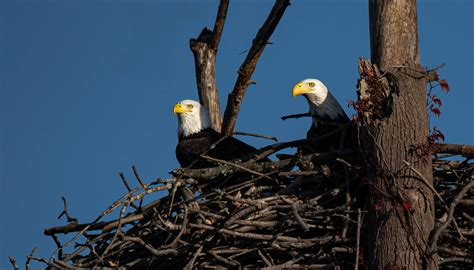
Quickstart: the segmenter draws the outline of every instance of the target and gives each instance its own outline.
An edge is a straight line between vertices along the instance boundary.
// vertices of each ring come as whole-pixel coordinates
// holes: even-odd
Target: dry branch
[[[220,105],[218,95],[216,77],[216,56],[219,43],[222,35],[229,2],[228,0],[221,0],[218,9],[214,26],[212,31],[206,28],[203,29],[197,39],[190,39],[190,48],[194,55],[196,76],[197,85],[200,102],[207,108],[210,114],[211,126],[214,130],[219,131],[221,130],[222,121]]]
[[[458,154],[463,155],[469,157],[474,157],[474,146],[461,144],[448,144],[436,143],[434,147],[436,152],[439,153],[446,153],[460,155]]]
[[[274,5],[270,13],[254,39],[251,47],[245,59],[238,72],[238,77],[232,92],[229,94],[223,120],[222,129],[222,134],[232,134],[234,131],[237,118],[241,103],[251,81],[252,75],[256,67],[258,60],[280,20],[289,4],[289,0],[276,0]]]
[[[445,231],[448,226],[453,220],[454,215],[454,211],[456,207],[460,201],[467,192],[474,187],[474,180],[471,180],[471,182],[464,186],[462,190],[458,193],[452,202],[449,208],[448,217],[446,221],[435,231],[431,238],[431,243],[430,250],[433,252],[437,251],[436,250],[438,241],[441,234]]]
[[[311,114],[309,113],[304,113],[300,114],[295,114],[283,116],[280,118],[284,121],[288,119],[294,119],[292,118],[296,119],[304,117],[311,117]]]

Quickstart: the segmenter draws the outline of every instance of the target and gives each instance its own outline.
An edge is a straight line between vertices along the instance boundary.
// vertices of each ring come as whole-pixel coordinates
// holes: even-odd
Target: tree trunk
[[[369,8],[371,43],[371,54],[373,65],[367,60],[361,59],[359,63],[359,70],[361,77],[359,84],[359,111],[362,123],[361,134],[362,150],[368,166],[368,185],[372,188],[369,197],[370,214],[368,229],[368,247],[367,260],[372,269],[436,269],[436,262],[427,258],[428,240],[434,225],[434,204],[433,195],[427,185],[432,185],[431,156],[428,145],[429,126],[426,105],[426,80],[421,71],[418,43],[416,0],[369,0]]]

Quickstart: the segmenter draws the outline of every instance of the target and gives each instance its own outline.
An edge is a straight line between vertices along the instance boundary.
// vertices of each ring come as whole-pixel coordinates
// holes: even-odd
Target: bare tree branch
[[[282,116],[281,119],[284,121],[288,119],[296,118],[294,119],[296,119],[304,117],[311,117],[311,115],[308,111],[307,113],[295,114]]]
[[[229,2],[228,0],[221,0],[219,6],[213,30],[211,32],[208,28],[204,28],[197,39],[190,39],[190,48],[194,55],[196,76],[199,97],[200,101],[209,111],[211,122],[211,126],[215,131],[220,131],[222,123],[221,112],[218,96],[216,77],[216,54],[223,30]]]
[[[271,136],[259,134],[254,133],[242,132],[234,132],[234,135],[238,135],[249,136],[263,138],[275,141],[276,142],[280,141],[278,139],[278,138]]]
[[[217,14],[216,19],[213,30],[213,33],[210,44],[212,49],[216,52],[221,38],[225,22],[228,7],[229,3],[229,0],[221,0],[219,5]]]
[[[13,256],[9,256],[9,260],[14,269],[14,270],[18,270],[19,268]]]
[[[274,5],[270,13],[254,39],[252,45],[246,58],[238,71],[238,77],[232,92],[229,94],[224,116],[222,131],[223,134],[232,134],[234,130],[241,103],[246,92],[259,58],[268,42],[270,37],[274,31],[289,4],[289,0],[276,0]]]
[[[458,144],[446,144],[438,143],[433,147],[435,147],[435,151],[438,153],[442,153],[457,154],[472,157],[474,157],[474,146],[470,145]]]

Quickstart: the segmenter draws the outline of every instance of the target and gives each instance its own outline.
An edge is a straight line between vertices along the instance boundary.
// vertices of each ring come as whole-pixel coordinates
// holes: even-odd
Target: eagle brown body
[[[341,119],[332,120],[332,122],[320,122],[316,128],[313,123],[307,133],[307,139],[315,139],[315,142],[310,144],[310,152],[326,152],[328,151],[355,147],[357,144],[357,140],[356,131],[350,120],[346,117]],[[326,135],[331,133],[332,135],[328,136]]]
[[[343,148],[354,148],[357,144],[357,135],[356,130],[338,102],[332,95],[321,81],[314,79],[306,79],[295,85],[292,91],[293,96],[303,95],[308,102],[310,112],[312,119],[312,124],[307,133],[307,139],[315,139],[315,142],[302,147],[302,151],[306,154],[314,152],[325,152],[333,150],[337,150]],[[327,136],[330,132],[333,135]]]
[[[221,134],[210,127],[210,122],[208,110],[198,102],[193,100],[183,100],[176,104],[173,110],[178,116],[178,143],[176,147],[176,156],[182,168],[198,168],[213,167],[218,165],[201,157],[201,155],[206,155],[218,159],[228,161],[242,158],[256,151],[255,148],[231,136],[224,138]]]
[[[216,166],[217,165],[200,157],[203,154],[214,158],[228,161],[241,158],[256,151],[255,148],[233,137],[228,137],[219,142],[213,149],[209,148],[223,137],[221,134],[211,128],[207,128],[204,130],[190,135],[186,137],[182,136],[179,137],[179,141],[176,147],[176,156],[182,168],[192,165],[191,168],[203,168]]]

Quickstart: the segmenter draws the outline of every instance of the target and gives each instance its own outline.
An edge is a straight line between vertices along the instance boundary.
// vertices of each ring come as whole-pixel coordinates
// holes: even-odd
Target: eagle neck
[[[309,105],[309,110],[314,120],[318,119],[320,120],[324,119],[331,120],[336,120],[340,118],[344,118],[345,113],[340,105],[337,101],[328,90],[324,93],[320,93],[316,94],[311,93],[306,95],[307,100]]]
[[[200,132],[210,127],[210,120],[206,110],[201,108],[200,112],[194,114],[186,113],[178,115],[178,137],[182,137],[184,138],[189,136]]]

